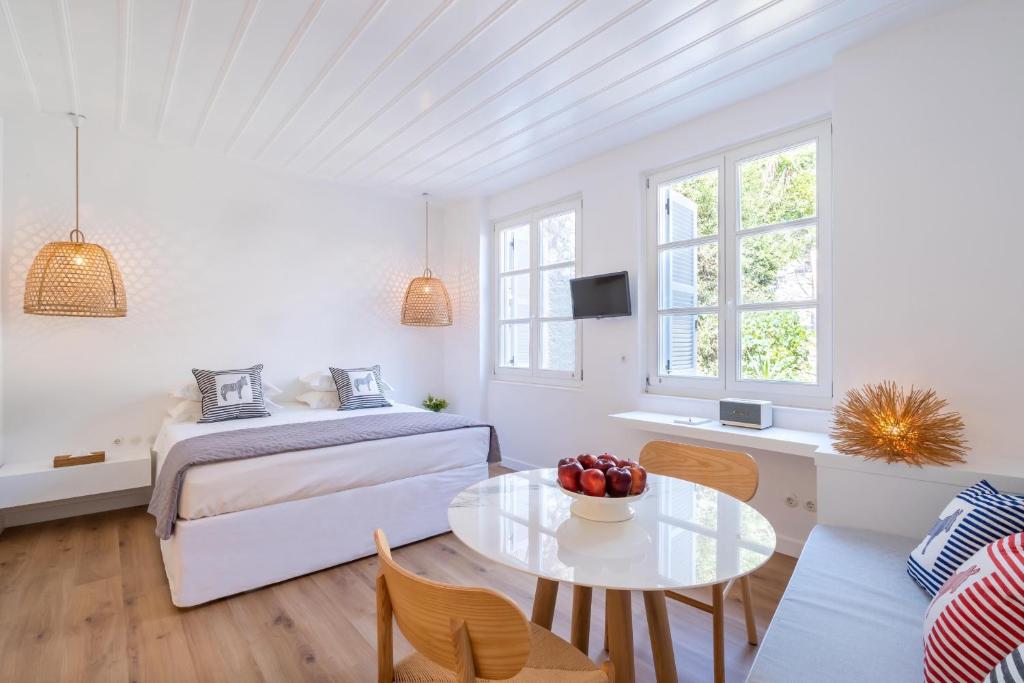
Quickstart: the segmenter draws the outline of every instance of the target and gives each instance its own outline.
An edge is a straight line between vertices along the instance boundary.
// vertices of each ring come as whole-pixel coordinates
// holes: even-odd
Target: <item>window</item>
[[[580,348],[577,322],[572,319],[569,280],[575,277],[581,217],[581,200],[572,200],[534,210],[495,224],[496,269],[495,344],[495,374],[503,377],[566,383],[580,381]]]
[[[733,396],[768,398],[793,404],[816,405],[831,397],[830,124],[825,122],[695,161],[647,178],[647,301],[649,358],[646,385],[649,392],[709,397]]]

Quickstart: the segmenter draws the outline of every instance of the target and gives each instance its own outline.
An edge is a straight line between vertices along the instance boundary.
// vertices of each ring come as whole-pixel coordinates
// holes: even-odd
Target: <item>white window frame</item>
[[[570,263],[574,266],[574,278],[581,275],[582,197],[574,196],[512,215],[494,222],[492,235],[493,247],[493,273],[492,284],[494,292],[492,306],[492,373],[497,379],[567,386],[578,386],[582,381],[582,351],[581,328],[578,321],[575,322],[575,368],[571,371],[546,370],[540,368],[540,322],[574,321],[571,316],[553,317],[541,317],[540,281],[542,272],[564,267]],[[552,264],[540,265],[540,255],[539,222],[546,217],[570,212],[574,212],[574,237],[575,241],[574,260]],[[512,368],[500,366],[501,326],[506,323],[530,323],[530,368]],[[529,272],[530,278],[530,314],[528,318],[501,320],[501,277],[513,274],[521,274]],[[530,255],[529,268],[501,273],[501,241],[498,236],[502,230],[529,223],[530,229]]]
[[[785,405],[826,408],[831,406],[833,367],[832,199],[831,122],[826,120],[692,160],[649,175],[645,179],[645,256],[644,329],[647,339],[644,391],[648,393],[713,399],[727,397],[767,399]],[[717,240],[714,236],[658,246],[658,232],[661,207],[658,196],[660,184],[716,169],[719,173],[718,290],[718,307],[671,309],[678,314],[717,312],[719,317],[719,377],[671,377],[660,374],[658,262],[659,252],[669,246],[684,246]],[[783,302],[764,304],[740,304],[739,236],[809,225],[816,224],[817,265],[816,298],[810,305],[816,306],[817,382],[809,383],[741,379],[739,320],[742,311],[809,308],[809,302]],[[738,180],[740,163],[789,148],[812,140],[817,142],[816,217],[740,231]]]

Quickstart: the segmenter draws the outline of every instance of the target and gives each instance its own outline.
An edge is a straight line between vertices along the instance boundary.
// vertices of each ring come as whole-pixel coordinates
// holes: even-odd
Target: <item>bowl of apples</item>
[[[617,458],[606,453],[599,456],[588,454],[564,458],[558,462],[558,481],[560,490],[574,500],[570,509],[573,514],[584,519],[601,522],[620,522],[632,519],[636,513],[631,504],[643,498],[649,492],[646,470],[635,461]]]

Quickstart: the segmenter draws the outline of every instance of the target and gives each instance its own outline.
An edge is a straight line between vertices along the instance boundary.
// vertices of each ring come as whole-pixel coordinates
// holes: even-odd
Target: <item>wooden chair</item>
[[[759,476],[757,463],[749,454],[662,441],[654,441],[644,445],[638,462],[651,473],[678,478],[718,490],[745,502],[753,498],[758,488]],[[713,621],[714,683],[723,683],[725,678],[724,655],[724,600],[734,581],[712,586],[712,603],[708,604],[674,591],[666,591],[667,597],[710,613]],[[748,641],[752,645],[758,645],[758,640],[749,575],[736,580],[742,592],[742,603],[744,608]]]
[[[393,559],[384,533],[377,529],[375,536],[380,569],[376,584],[377,612],[378,683],[441,681],[448,683],[471,683],[480,678],[535,683],[547,681],[562,683],[611,683],[614,679],[609,662],[600,668],[585,655],[549,631],[530,622],[510,598],[492,590],[452,586],[425,579],[402,568]],[[396,664],[393,660],[393,621],[397,621],[400,630],[417,652]]]

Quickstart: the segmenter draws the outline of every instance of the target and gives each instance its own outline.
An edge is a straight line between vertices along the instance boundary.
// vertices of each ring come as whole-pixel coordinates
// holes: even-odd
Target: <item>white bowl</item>
[[[650,490],[649,484],[641,494],[615,498],[606,496],[602,497],[591,496],[567,490],[557,483],[556,487],[566,495],[574,499],[570,509],[572,513],[584,519],[601,522],[622,522],[632,519],[635,515],[635,511],[630,503],[638,501],[646,496]]]

